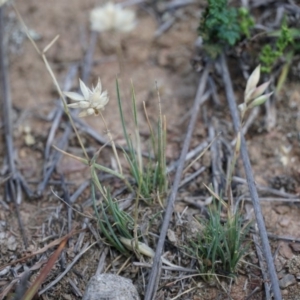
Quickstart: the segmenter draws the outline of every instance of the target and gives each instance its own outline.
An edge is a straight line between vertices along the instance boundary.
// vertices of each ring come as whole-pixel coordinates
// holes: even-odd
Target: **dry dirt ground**
[[[156,120],[158,113],[157,86],[160,94],[162,111],[167,120],[167,163],[178,159],[189,119],[200,76],[191,62],[197,55],[195,44],[200,15],[206,1],[197,1],[196,5],[189,5],[175,11],[176,20],[170,29],[155,38],[155,33],[159,26],[155,13],[149,7],[145,9],[133,6],[138,18],[138,25],[131,33],[119,36],[105,34],[98,36],[89,84],[96,83],[98,76],[109,95],[110,101],[104,112],[109,130],[118,144],[124,145],[116,95],[115,78],[120,72],[120,65],[115,45],[117,39],[121,39],[123,60],[120,78],[126,120],[131,123],[130,80],[133,82],[141,121],[141,131],[147,138],[147,124],[143,113],[142,102],[145,102],[151,121]],[[292,270],[291,266],[300,256],[299,243],[291,243],[295,239],[300,239],[299,198],[290,199],[287,194],[299,195],[300,161],[299,141],[300,131],[300,89],[296,80],[290,79],[285,85],[276,103],[276,124],[270,131],[265,130],[264,122],[265,110],[262,109],[251,126],[246,136],[252,165],[257,185],[265,187],[259,190],[267,230],[275,238],[270,240],[279,279],[290,280],[282,289],[284,299],[300,299],[300,286],[296,275],[300,273],[300,264]],[[68,194],[72,195],[80,185],[89,179],[89,168],[64,155],[60,160],[50,181],[41,195],[29,198],[24,194],[19,208],[28,244],[26,248],[21,235],[13,202],[6,202],[5,177],[2,177],[0,201],[0,299],[11,299],[20,275],[28,268],[32,268],[31,283],[35,278],[54,249],[50,244],[68,232],[68,208],[53,193],[63,196],[61,182],[62,176],[67,183]],[[13,107],[13,136],[17,166],[32,191],[36,191],[43,177],[45,143],[52,123],[51,114],[57,106],[58,96],[44,64],[22,31],[12,7],[6,9],[6,19],[9,50],[9,74]],[[61,0],[43,1],[16,1],[17,7],[25,22],[36,38],[37,45],[41,50],[59,33],[59,39],[47,54],[61,87],[70,67],[81,62],[89,42],[89,13],[100,1]],[[235,283],[224,282],[211,286],[202,281],[200,277],[175,271],[163,271],[156,299],[217,299],[264,299],[263,282],[254,245],[246,262],[242,267]],[[165,250],[167,258],[174,263],[187,267],[196,267],[187,256],[182,255],[176,243],[186,240],[182,236],[191,234],[196,229],[188,225],[190,216],[200,214],[199,208],[188,205],[192,201],[197,203],[207,197],[208,193],[203,184],[212,182],[211,153],[209,149],[198,163],[194,165],[191,173],[204,166],[207,170],[179,191],[175,207],[175,214],[170,226],[176,237],[174,241],[169,237]],[[100,242],[85,252],[63,277],[41,295],[41,299],[81,299],[88,281],[97,269],[99,260],[106,246]],[[215,75],[220,103],[216,106],[211,97],[202,105],[190,148],[194,148],[208,139],[210,123],[229,145],[234,137],[229,113],[221,83]],[[121,269],[120,275],[132,279],[142,298],[150,269],[133,265],[139,259],[133,255],[128,262],[113,249],[109,249],[104,264],[103,272],[117,273]],[[43,290],[63,272],[86,245],[94,243],[97,237],[96,223],[91,220],[89,228],[78,245],[79,234],[72,236],[61,257],[42,285]],[[88,186],[80,195],[73,207],[87,214],[94,213],[89,201],[90,193]],[[239,97],[246,84],[234,60],[230,64],[236,93]],[[106,130],[100,117],[91,117],[84,120],[106,139]],[[244,198],[245,215],[253,216],[252,207],[243,184],[236,184]],[[82,131],[83,142],[91,155],[101,146]],[[111,148],[105,148],[101,153],[100,162],[108,166],[114,164]],[[82,154],[73,132],[66,150],[76,155]],[[72,227],[79,230],[83,225],[84,217],[75,211],[72,214]],[[146,223],[159,208],[148,207],[140,213]],[[63,118],[53,142],[55,146],[66,126],[67,119]],[[154,224],[149,238],[154,247],[159,229],[159,224]],[[5,145],[1,142],[0,151],[2,174],[5,174]],[[106,183],[114,192],[122,187],[120,183],[108,178]],[[78,89],[78,75],[71,82],[71,89]],[[241,161],[237,176],[244,177]],[[14,262],[33,253],[30,258]],[[2,267],[11,264],[4,272]],[[39,254],[34,253],[49,246]],[[150,259],[140,258],[148,263]],[[285,240],[279,237],[292,237]],[[3,134],[3,122],[0,130]],[[253,297],[247,297],[254,291]],[[169,1],[158,1],[163,4]]]

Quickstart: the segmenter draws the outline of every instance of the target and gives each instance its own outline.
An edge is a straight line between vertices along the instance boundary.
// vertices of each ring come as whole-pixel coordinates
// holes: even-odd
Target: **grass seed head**
[[[102,92],[102,87],[101,82],[99,77],[97,84],[95,88],[90,89],[79,79],[82,95],[78,93],[74,92],[64,92],[64,95],[70,98],[72,100],[77,102],[75,103],[68,104],[68,107],[73,108],[80,108],[84,110],[79,114],[79,117],[84,117],[90,115],[98,115],[100,110],[103,109],[109,100],[107,93],[107,91]]]
[[[264,93],[267,89],[269,87],[270,81],[264,83],[259,86],[256,85],[258,84],[260,77],[260,65],[258,65],[249,77],[246,87],[244,95],[244,103],[240,104],[239,107],[243,119],[247,111],[252,108],[263,104],[269,99],[272,94],[273,93],[264,94]]]
[[[136,22],[136,17],[134,12],[130,10],[121,8],[122,7],[111,2],[107,2],[104,6],[98,7],[92,10],[90,14],[90,19],[91,29],[95,31],[101,32],[106,31],[111,31],[128,32],[135,28]]]
[[[260,65],[258,65],[252,73],[249,78],[247,82],[246,88],[245,91],[245,102],[247,102],[249,95],[250,94],[255,90],[260,78]]]

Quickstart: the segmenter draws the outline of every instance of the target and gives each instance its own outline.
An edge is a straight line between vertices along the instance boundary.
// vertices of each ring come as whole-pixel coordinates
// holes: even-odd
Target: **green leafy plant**
[[[234,46],[243,34],[248,38],[250,35],[250,28],[254,26],[254,21],[246,8],[237,9],[233,7],[228,6],[227,0],[208,0],[208,5],[200,20],[200,25],[198,31],[203,38],[204,42],[204,47],[206,47],[209,54],[215,56],[215,54],[221,51],[224,46]]]
[[[236,8],[229,8],[227,4],[227,0],[208,0],[208,6],[205,11],[202,17],[200,26],[199,31],[203,37],[205,41],[214,42],[222,42],[230,45],[234,45],[236,41],[240,38],[240,29],[239,25],[237,21],[238,14]]]
[[[251,16],[249,10],[244,7],[242,7],[238,9],[238,17],[240,29],[241,33],[247,37],[248,38],[250,38],[250,30],[255,24],[254,18]]]
[[[291,29],[289,29],[287,25],[285,20],[284,20],[281,26],[279,33],[275,34],[278,35],[274,48],[269,44],[268,44],[263,47],[259,56],[260,61],[262,65],[261,70],[262,72],[267,73],[271,73],[272,69],[278,60],[278,59],[284,55],[286,50],[289,45],[293,45],[294,41],[293,35]]]

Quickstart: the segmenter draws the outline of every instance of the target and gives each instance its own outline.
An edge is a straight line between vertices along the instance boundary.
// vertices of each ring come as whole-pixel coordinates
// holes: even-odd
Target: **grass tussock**
[[[243,224],[243,219],[240,213],[232,214],[227,214],[227,219],[222,219],[222,206],[219,201],[218,203],[211,206],[208,211],[208,218],[197,219],[202,229],[197,235],[197,239],[190,241],[189,251],[198,261],[199,271],[205,281],[210,281],[214,280],[216,276],[228,277],[233,278],[237,276],[237,271],[240,265],[242,258],[246,255],[248,248],[246,238],[250,228],[250,224]]]

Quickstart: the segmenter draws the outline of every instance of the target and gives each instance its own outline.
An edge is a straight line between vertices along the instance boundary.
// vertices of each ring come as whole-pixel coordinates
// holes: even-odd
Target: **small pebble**
[[[290,218],[286,217],[282,218],[279,222],[280,226],[283,227],[288,227],[290,223]]]
[[[286,274],[280,281],[279,279],[279,285],[281,289],[287,288],[287,287],[296,283],[296,280],[294,275],[290,274]]]
[[[176,245],[177,245],[177,238],[174,231],[170,229],[169,228],[167,232],[167,236],[169,240],[169,241]]]
[[[280,242],[279,253],[283,258],[287,259],[291,259],[294,255],[291,249],[287,243],[283,242],[281,244]]]
[[[300,243],[291,243],[289,244],[293,251],[296,252],[300,252]]]

